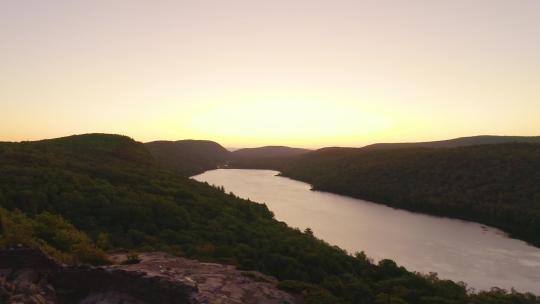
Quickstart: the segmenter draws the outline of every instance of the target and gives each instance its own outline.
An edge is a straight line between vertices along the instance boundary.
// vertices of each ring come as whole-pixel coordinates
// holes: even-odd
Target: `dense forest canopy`
[[[406,148],[384,149],[346,148],[327,148],[293,158],[273,158],[241,161],[233,164],[237,167],[248,168],[262,168],[280,170],[283,175],[311,183],[314,189],[335,192],[386,204],[395,207],[438,215],[477,221],[497,227],[533,244],[540,245],[540,144],[509,143],[448,148]]]
[[[283,146],[263,146],[265,147],[251,148],[245,148],[236,150],[232,152],[232,159],[252,158],[273,157],[279,157],[294,156],[304,154],[311,151],[310,149],[295,148]]]
[[[295,156],[309,152],[312,150],[298,148],[294,148],[283,146],[269,146],[254,148],[249,148],[241,149],[231,152],[216,142],[205,140],[181,140],[177,141],[155,141],[144,144],[158,164],[183,176],[190,176],[201,173],[205,171],[227,165],[231,162],[247,159],[258,159],[262,157],[274,157]]]
[[[189,176],[214,168],[226,162],[231,156],[229,151],[215,142],[204,140],[180,140],[178,141],[157,141],[146,143],[145,145],[157,162],[163,166],[173,170],[182,175]]]
[[[390,260],[384,260],[375,265],[362,253],[351,255],[314,237],[311,233],[289,228],[285,223],[276,221],[265,205],[241,199],[220,189],[188,179],[157,164],[144,145],[121,135],[90,134],[44,141],[0,144],[0,246],[11,246],[19,243],[40,248],[67,262],[106,263],[105,250],[162,250],[187,257],[233,264],[246,269],[254,269],[281,279],[280,288],[296,292],[305,291],[307,303],[457,303],[538,303],[539,299],[533,295],[499,290],[467,294],[465,286],[435,276],[412,273]]]
[[[401,143],[379,143],[366,146],[363,148],[370,149],[385,149],[408,148],[448,148],[464,146],[510,143],[540,143],[540,136],[505,136],[479,135],[481,136],[462,137],[453,139],[425,142]]]

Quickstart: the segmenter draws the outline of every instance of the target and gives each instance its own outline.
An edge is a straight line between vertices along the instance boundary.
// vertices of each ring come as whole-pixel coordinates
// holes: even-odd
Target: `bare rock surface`
[[[156,253],[144,253],[139,256],[140,262],[135,264],[111,266],[111,268],[142,273],[148,276],[163,278],[172,282],[180,282],[194,285],[198,291],[191,294],[190,299],[193,303],[216,303],[231,304],[244,303],[271,304],[298,303],[299,301],[289,294],[276,288],[277,281],[275,278],[251,271],[240,271],[233,266],[214,263],[205,263],[179,257],[175,257],[157,251]],[[126,259],[125,255],[114,255],[111,259],[120,262]]]
[[[0,272],[0,299],[3,299],[5,302],[15,304],[53,304],[57,303],[56,293],[54,289],[47,281],[46,275],[44,275],[34,269],[26,268],[21,269],[8,272],[4,270]]]
[[[94,267],[88,266],[68,266],[57,263],[39,251],[31,249],[0,250],[0,303],[57,304],[69,303],[94,304],[138,304],[157,303],[218,304],[288,304],[302,303],[302,299],[278,289],[276,279],[257,272],[237,270],[234,266],[202,262],[173,256],[160,252],[140,254],[138,264],[124,264],[127,258],[126,254],[115,254],[110,257],[116,264],[109,266]]]
[[[21,304],[53,304],[58,303],[54,287],[48,281],[49,274],[62,266],[40,251],[36,250],[21,248],[16,249],[0,250],[0,303]]]

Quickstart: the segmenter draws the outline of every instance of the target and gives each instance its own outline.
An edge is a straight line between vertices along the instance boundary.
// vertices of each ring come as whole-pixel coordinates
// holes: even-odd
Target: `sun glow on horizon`
[[[338,139],[365,138],[389,128],[390,123],[385,117],[372,112],[368,108],[354,107],[348,104],[338,105],[327,102],[310,100],[284,101],[267,100],[256,102],[226,102],[211,108],[199,115],[195,115],[189,124],[189,128],[198,132],[203,137],[220,138],[230,142],[263,144],[269,142],[283,143],[301,145],[301,146],[319,144]]]
[[[0,44],[0,141],[32,140],[93,132],[125,134],[139,141],[193,139],[214,140],[228,147],[249,147],[265,145],[286,145],[315,148],[326,146],[360,146],[376,142],[425,141],[484,134],[505,135],[540,135],[540,1],[526,0],[516,2],[503,0],[478,1],[382,0],[353,1],[349,0],[278,0],[271,2],[254,0],[208,1],[110,1],[74,2],[66,0],[47,1],[5,1],[0,4],[0,36],[5,43]]]

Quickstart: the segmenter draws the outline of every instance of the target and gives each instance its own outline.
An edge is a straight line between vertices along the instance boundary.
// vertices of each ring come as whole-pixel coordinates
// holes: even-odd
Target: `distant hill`
[[[472,145],[447,148],[442,147],[438,148],[414,147],[388,149],[344,148],[325,148],[298,156],[269,159],[255,159],[249,162],[244,162],[237,166],[243,168],[272,169],[281,171],[281,175],[311,183],[314,189],[333,192],[369,200],[395,207],[438,215],[471,220],[497,227],[513,235],[540,247],[540,144],[528,143],[504,143],[497,144]]]
[[[447,140],[424,142],[402,143],[380,143],[369,145],[362,148],[367,149],[389,149],[412,148],[417,148],[421,147],[428,148],[449,148],[453,147],[466,146],[490,144],[515,143],[540,143],[540,136],[503,136],[481,135],[479,136],[463,137]]]
[[[266,147],[240,149],[233,152],[232,153],[231,161],[227,164],[232,168],[239,168],[262,169],[271,168],[273,169],[278,168],[283,161],[303,155],[312,152],[312,150],[299,148],[294,148],[283,146],[264,146]]]
[[[171,169],[185,176],[189,176],[203,172],[207,170],[214,169],[227,161],[230,157],[230,152],[222,146],[215,142],[204,140],[181,140],[177,141],[157,141],[146,143],[145,145],[152,155],[160,165]]]
[[[51,158],[56,160],[60,160],[64,158],[71,158],[98,166],[122,162],[136,162],[140,164],[151,164],[155,162],[147,149],[141,144],[126,136],[109,134],[92,133],[90,134],[76,135],[52,139],[48,139],[36,141],[24,141],[19,143],[13,142],[4,142],[0,143],[0,149],[16,148],[20,151],[28,150],[34,152],[38,152],[42,154],[38,156],[36,153],[20,153],[12,160],[25,164],[37,164],[43,162],[43,158]]]
[[[251,148],[245,148],[237,150],[231,153],[234,158],[258,158],[281,157],[286,157],[299,155],[307,153],[313,150],[298,148],[293,148],[285,146],[263,146],[265,147]]]
[[[312,232],[289,228],[284,222],[279,222],[265,205],[241,199],[218,188],[189,179],[159,166],[147,150],[148,146],[124,136],[101,134],[90,134],[33,142],[0,144],[0,248],[19,246],[37,247],[65,263],[107,263],[105,251],[124,252],[164,251],[187,258],[238,266],[242,270],[255,270],[278,278],[280,289],[297,293],[305,299],[304,304],[327,303],[353,304],[360,303],[440,303],[451,304],[540,303],[536,296],[496,290],[478,293],[467,293],[465,286],[446,280],[410,272],[390,260],[382,260],[376,264],[370,261],[363,252],[352,255],[315,237]],[[187,142],[189,147],[216,147],[213,143]],[[536,167],[522,177],[532,183],[537,181],[531,173],[540,172]],[[6,302],[4,289],[0,288],[0,303]],[[171,143],[162,145],[172,149],[179,146]],[[523,214],[529,214],[533,220],[534,213],[523,210]],[[523,154],[517,152],[518,165]],[[501,216],[512,216],[513,213],[503,212]],[[462,163],[446,162],[461,167]],[[252,278],[253,272],[245,272]],[[523,198],[530,197],[527,191]]]
[[[155,159],[162,167],[171,169],[185,176],[191,176],[208,170],[215,169],[220,166],[235,163],[279,157],[289,157],[303,154],[312,151],[307,149],[294,148],[283,146],[268,146],[257,148],[247,148],[241,149],[231,152],[216,142],[205,140],[180,140],[178,141],[157,141],[146,143],[145,145]]]

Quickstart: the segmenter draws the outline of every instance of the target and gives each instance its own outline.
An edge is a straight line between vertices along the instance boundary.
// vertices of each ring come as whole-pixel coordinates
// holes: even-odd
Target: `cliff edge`
[[[237,270],[234,266],[201,262],[173,256],[160,252],[140,254],[138,264],[124,264],[127,258],[125,254],[111,255],[114,265],[94,267],[90,266],[69,266],[57,263],[38,250],[23,248],[0,250],[0,303],[55,304],[71,303],[92,304],[110,304],[115,303],[134,304],[157,303],[184,303],[193,304],[212,303],[235,304],[239,303],[282,304],[302,303],[302,299],[276,288],[277,280],[257,272]]]

